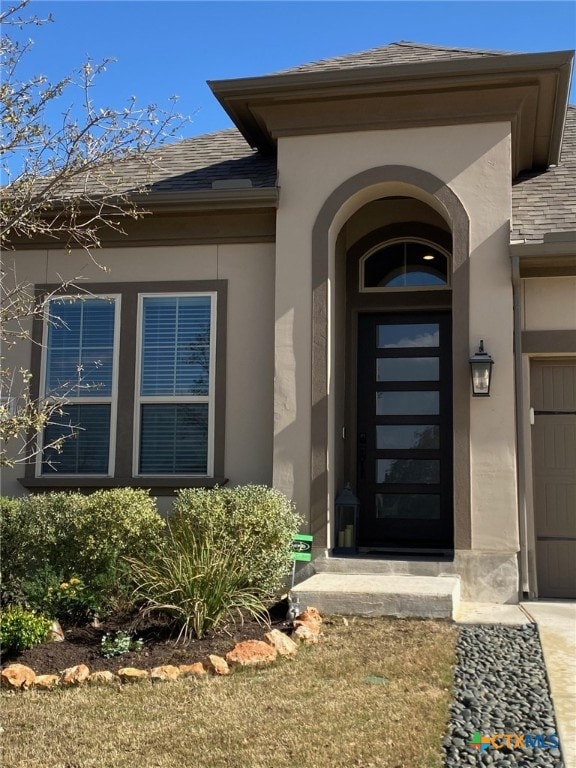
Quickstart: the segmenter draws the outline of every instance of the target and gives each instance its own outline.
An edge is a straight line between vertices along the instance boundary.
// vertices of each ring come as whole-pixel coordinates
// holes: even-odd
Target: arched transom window
[[[379,291],[391,289],[440,288],[449,286],[448,253],[438,246],[419,239],[392,240],[377,246],[364,255],[360,261],[360,291]]]

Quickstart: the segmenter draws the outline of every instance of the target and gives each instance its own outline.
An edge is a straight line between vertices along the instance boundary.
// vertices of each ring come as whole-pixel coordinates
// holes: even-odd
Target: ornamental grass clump
[[[128,558],[132,572],[131,576],[136,585],[133,595],[134,600],[143,603],[141,611],[144,615],[157,612],[170,616],[174,621],[179,631],[177,642],[185,643],[194,638],[200,638],[226,620],[242,620],[247,616],[266,623],[266,612],[264,603],[247,582],[242,560],[234,546],[220,541],[209,533],[197,531],[181,520],[176,527],[169,522],[165,541],[156,545],[155,550],[147,560]]]

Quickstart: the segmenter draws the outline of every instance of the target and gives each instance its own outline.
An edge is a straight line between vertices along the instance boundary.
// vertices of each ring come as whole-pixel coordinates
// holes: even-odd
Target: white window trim
[[[359,282],[358,284],[360,293],[378,293],[437,290],[451,290],[451,255],[449,251],[434,242],[424,238],[404,236],[390,239],[382,242],[373,247],[362,256],[359,262]],[[402,286],[390,287],[386,286],[378,287],[365,287],[364,283],[365,275],[365,262],[377,251],[383,248],[399,243],[417,243],[429,246],[443,254],[447,260],[447,281],[445,285],[420,286]]]
[[[197,291],[193,292],[156,292],[138,293],[136,349],[136,367],[134,401],[133,460],[132,474],[135,478],[158,477],[174,478],[183,477],[205,477],[210,478],[214,476],[215,402],[215,382],[217,303],[218,296],[216,291]],[[143,302],[145,298],[207,297],[211,297],[210,324],[210,347],[208,396],[140,396],[140,389],[142,366]],[[189,473],[185,474],[157,473],[139,473],[140,445],[140,404],[153,402],[164,403],[208,403],[208,426],[207,469],[206,474]]]
[[[66,403],[71,405],[82,404],[110,404],[110,432],[108,473],[65,473],[57,472],[52,475],[42,474],[42,467],[44,448],[44,429],[38,437],[39,450],[36,456],[35,467],[35,477],[40,478],[55,476],[62,478],[91,478],[114,477],[116,450],[116,434],[118,391],[121,308],[121,294],[104,294],[68,295],[52,295],[45,308],[43,322],[39,396],[42,401],[46,396],[46,382],[48,347],[48,331],[49,327],[48,314],[51,301],[67,300],[78,301],[93,299],[104,299],[114,301],[114,329],[113,352],[112,381],[111,395],[104,397],[71,397],[65,398]]]

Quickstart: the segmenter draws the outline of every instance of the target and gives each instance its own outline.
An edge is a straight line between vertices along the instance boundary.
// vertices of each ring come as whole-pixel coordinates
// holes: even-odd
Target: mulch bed
[[[200,661],[206,663],[209,654],[224,656],[237,642],[253,639],[262,639],[267,627],[249,618],[242,623],[230,624],[208,634],[200,640],[193,640],[188,644],[176,643],[178,632],[169,622],[158,617],[139,621],[136,613],[125,613],[109,617],[98,626],[63,627],[65,640],[61,642],[44,643],[21,653],[3,654],[1,658],[2,667],[15,662],[31,667],[37,674],[57,674],[67,668],[84,663],[91,671],[108,670],[115,673],[123,667],[136,667],[140,669],[147,669],[166,664],[188,664]],[[124,654],[106,659],[100,653],[101,641],[104,634],[112,634],[118,630],[124,630],[145,641],[142,651]],[[286,601],[280,601],[269,608],[268,612],[271,626],[278,629],[288,631],[290,626],[285,620],[288,605]]]

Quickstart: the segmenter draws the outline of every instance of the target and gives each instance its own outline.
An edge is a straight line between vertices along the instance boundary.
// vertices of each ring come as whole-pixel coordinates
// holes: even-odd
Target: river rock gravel
[[[494,766],[498,768],[531,768],[538,765],[547,768],[564,768],[560,746],[552,748],[526,745],[520,737],[530,734],[554,742],[553,734],[558,734],[538,632],[535,623],[519,626],[483,625],[460,625],[457,646],[457,664],[454,674],[454,697],[450,713],[450,720],[443,743],[445,768],[468,766]],[[496,742],[501,748],[488,745],[483,751],[470,745],[475,733],[485,737],[503,734]],[[509,740],[505,734],[513,734]]]

